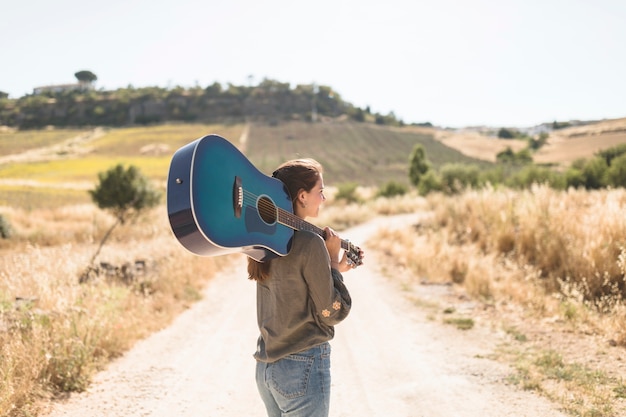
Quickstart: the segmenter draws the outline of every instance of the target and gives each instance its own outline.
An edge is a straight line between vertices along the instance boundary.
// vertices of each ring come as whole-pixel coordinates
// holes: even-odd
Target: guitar
[[[177,240],[189,251],[200,256],[214,256],[231,253],[241,252],[261,262],[289,253],[295,229],[317,233],[324,238],[324,230],[300,218],[293,214],[292,201],[288,191],[281,181],[263,174],[232,144],[221,136],[209,135],[198,139],[178,149],[172,157],[167,180],[167,208],[170,225]],[[362,261],[360,248],[343,239],[341,245],[353,267],[361,265]]]

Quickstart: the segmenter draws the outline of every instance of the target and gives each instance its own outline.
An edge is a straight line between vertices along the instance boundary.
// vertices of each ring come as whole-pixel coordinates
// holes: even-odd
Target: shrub
[[[617,158],[622,155],[626,154],[626,144],[621,144],[611,148],[597,152],[596,155],[604,159],[609,167],[612,164],[613,160]]]
[[[380,188],[377,193],[377,196],[386,197],[392,197],[406,194],[407,190],[406,186],[400,183],[393,181],[389,181]]]
[[[566,181],[563,175],[548,168],[533,165],[529,165],[516,174],[512,176],[509,181],[509,185],[515,188],[524,189],[538,184],[543,185],[547,185],[555,189],[566,189]]]
[[[606,180],[607,184],[616,187],[621,187],[626,188],[626,154],[622,154],[612,160],[611,164],[606,172]]]
[[[606,184],[606,175],[608,168],[606,161],[601,157],[596,157],[589,160],[585,161],[581,171],[583,176],[585,188],[590,189],[602,189]]]
[[[11,225],[7,219],[2,215],[0,213],[0,238],[5,239],[7,239],[11,237],[13,232]]]
[[[141,212],[142,210],[156,206],[159,202],[160,198],[159,192],[152,187],[145,176],[143,176],[138,168],[132,165],[125,169],[122,164],[120,164],[106,171],[98,174],[99,182],[94,190],[90,190],[89,192],[93,200],[101,209],[110,210],[121,223],[124,223],[130,215]]]
[[[504,183],[506,178],[506,174],[504,169],[502,165],[500,165],[494,168],[480,171],[478,180],[479,184],[490,184],[494,186]]]
[[[420,195],[424,196],[430,193],[430,192],[443,191],[444,189],[443,183],[441,177],[437,173],[432,170],[428,170],[422,177],[418,185],[418,191]]]
[[[577,168],[572,166],[566,171],[565,176],[566,186],[576,188],[585,188],[585,179],[583,174],[581,170]]]
[[[501,128],[498,132],[498,138],[505,139],[512,139],[516,137],[516,132],[513,131],[513,130],[505,128]]]
[[[409,160],[409,179],[413,185],[418,186],[423,176],[428,172],[430,168],[430,164],[426,156],[425,148],[420,144],[416,144],[413,149],[410,155]]]
[[[476,188],[478,185],[480,171],[478,167],[473,165],[468,165],[457,163],[453,163],[449,164],[445,164],[442,166],[440,171],[441,179],[444,191],[450,194],[456,194],[468,188]]]
[[[503,151],[499,152],[496,156],[496,160],[500,163],[517,164],[527,164],[532,162],[532,157],[530,152],[528,149],[524,149],[517,152],[514,152],[509,146]]]
[[[361,201],[356,193],[358,185],[359,184],[350,182],[351,183],[346,183],[338,185],[338,191],[335,197],[338,200],[344,200],[350,203]]]

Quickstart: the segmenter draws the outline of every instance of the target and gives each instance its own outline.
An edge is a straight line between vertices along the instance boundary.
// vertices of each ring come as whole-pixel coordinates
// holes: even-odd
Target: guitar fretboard
[[[299,230],[312,232],[317,234],[325,238],[325,234],[324,230],[285,210],[278,208],[278,222],[282,224],[295,230]],[[351,246],[350,242],[342,239],[341,244],[342,249],[347,250],[351,250]]]

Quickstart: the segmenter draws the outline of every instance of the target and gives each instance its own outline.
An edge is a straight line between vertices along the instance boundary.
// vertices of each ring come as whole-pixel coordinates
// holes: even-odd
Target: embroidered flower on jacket
[[[333,309],[336,310],[340,310],[341,306],[341,303],[339,301],[335,301],[332,306]]]
[[[326,309],[325,309],[321,311],[322,315],[322,316],[327,317],[331,316],[330,315],[330,311]]]

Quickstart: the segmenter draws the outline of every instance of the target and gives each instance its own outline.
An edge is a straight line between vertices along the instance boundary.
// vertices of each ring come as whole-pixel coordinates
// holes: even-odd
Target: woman
[[[334,326],[347,317],[351,306],[351,298],[340,273],[351,269],[345,253],[341,254],[341,240],[333,230],[327,227],[325,231],[325,239],[311,232],[295,231],[289,255],[261,263],[249,258],[248,271],[249,277],[257,281],[257,316],[260,333],[255,357],[257,361],[256,378],[258,388],[267,410],[268,416],[327,417],[329,412],[330,382],[330,346],[328,342],[334,335]],[[317,217],[320,206],[325,200],[321,165],[313,159],[300,159],[284,163],[272,174],[285,184],[293,200],[293,213],[300,218]]]

